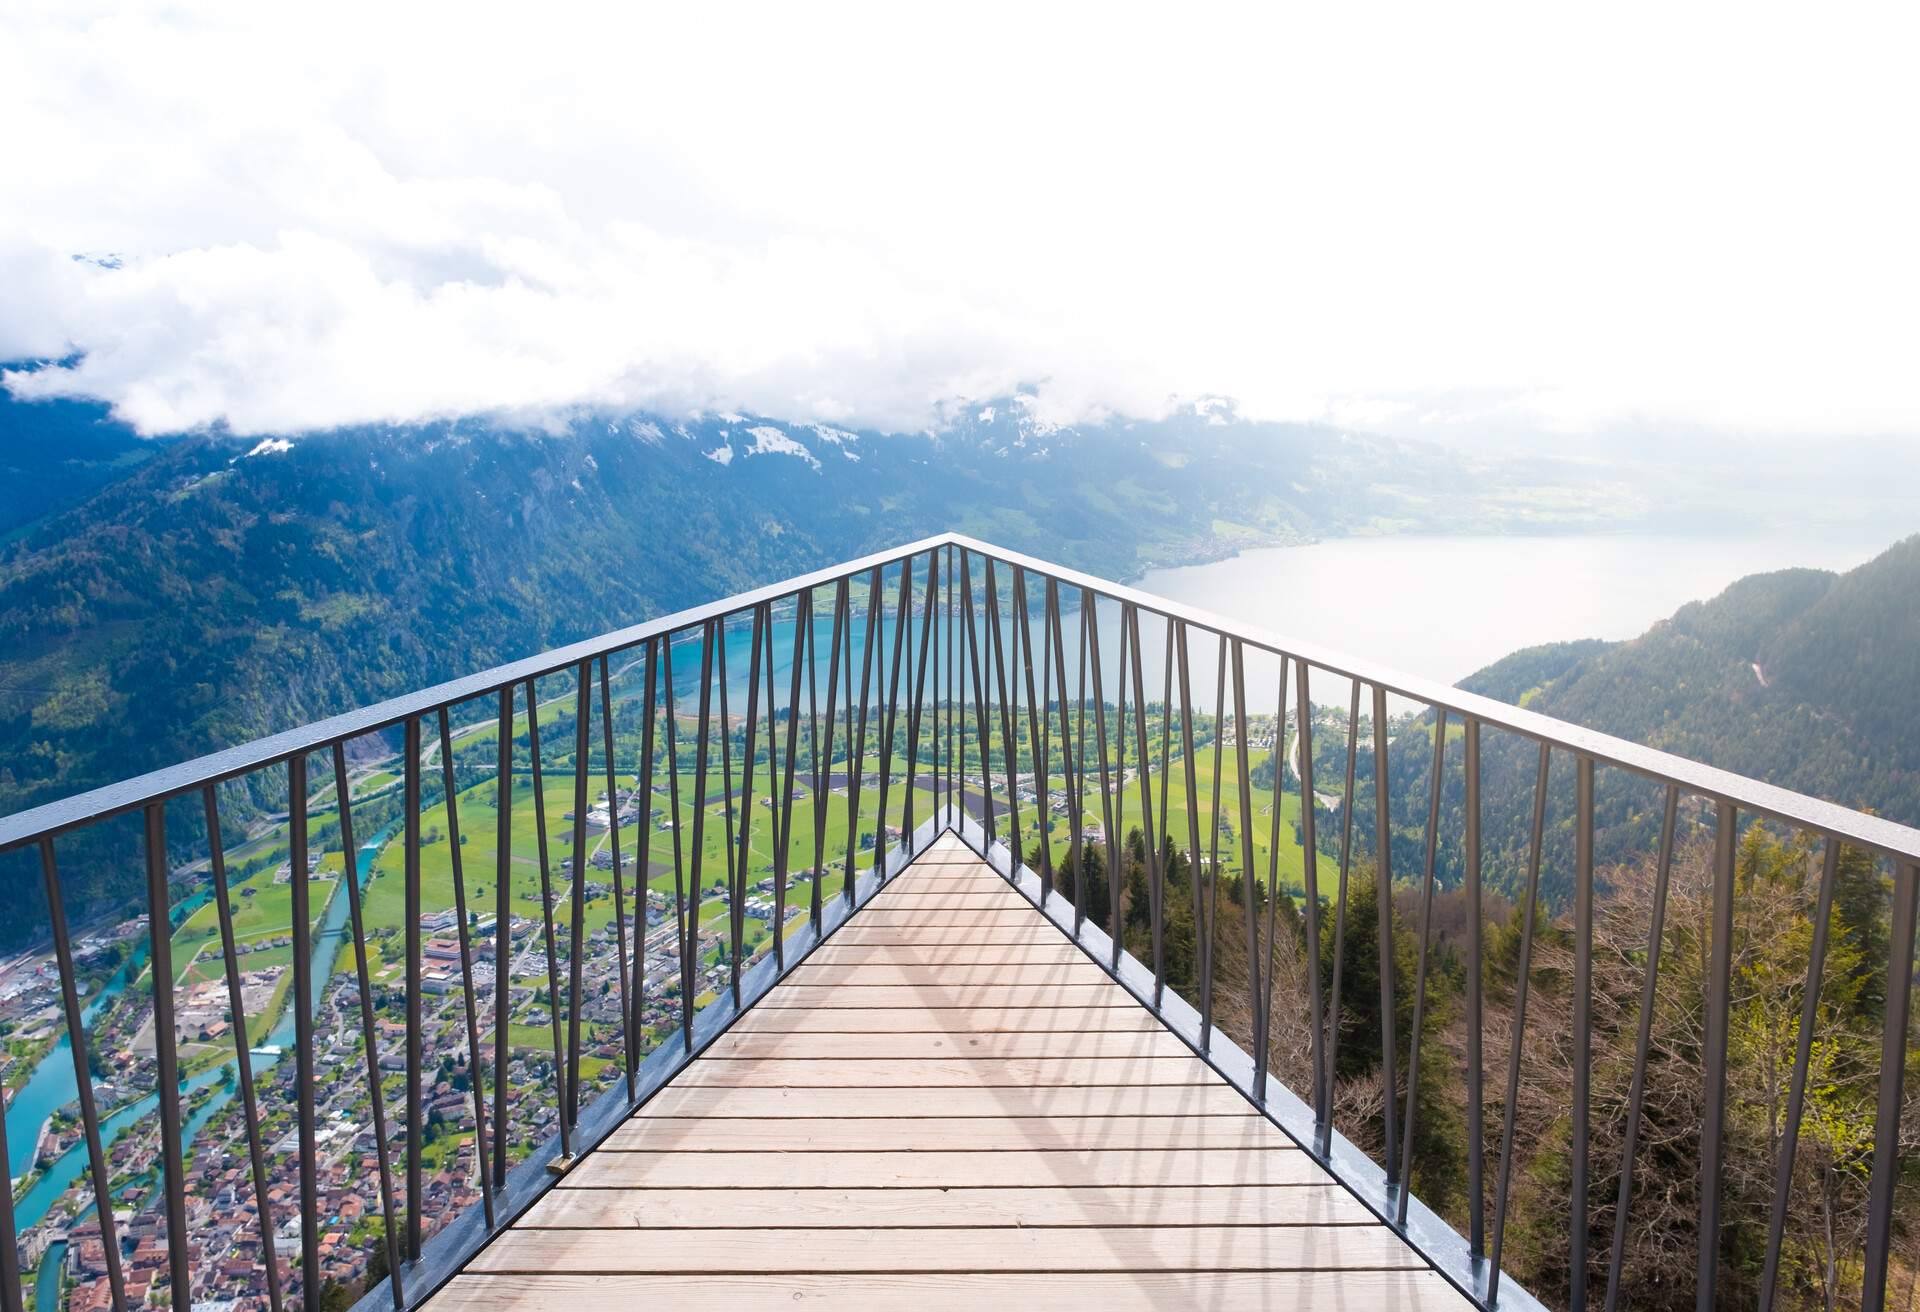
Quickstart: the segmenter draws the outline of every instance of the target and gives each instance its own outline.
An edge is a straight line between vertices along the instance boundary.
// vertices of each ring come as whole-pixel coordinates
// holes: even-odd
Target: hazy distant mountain
[[[1414,444],[1318,427],[1240,422],[1223,402],[1202,403],[1168,420],[1060,427],[1036,419],[1030,397],[977,407],[936,433],[889,435],[730,414],[679,422],[648,415],[582,418],[558,433],[522,432],[474,421],[285,438],[185,437],[155,448],[118,430],[123,451],[145,456],[80,501],[33,519],[0,554],[0,814],[730,592],[949,528],[1109,575],[1130,576],[1151,565],[1218,557],[1242,545],[1409,528],[1452,530],[1582,524],[1634,514],[1631,500],[1538,516],[1525,474]],[[49,411],[16,403],[0,406],[0,457],[49,465]],[[82,867],[71,875],[81,893],[131,887],[131,870],[93,876]]]
[[[1796,568],[1742,578],[1713,599],[1689,604],[1632,641],[1552,644],[1518,651],[1460,683],[1466,689],[1843,805],[1869,808],[1908,825],[1920,825],[1920,538],[1917,534],[1845,574]],[[1496,882],[1512,885],[1521,870],[1537,750],[1489,731],[1484,756],[1488,866]],[[1656,786],[1603,770],[1596,802],[1601,859],[1652,849],[1660,802]],[[1425,751],[1411,751],[1392,761],[1398,869],[1419,869],[1427,804]],[[1549,812],[1550,845],[1564,859],[1572,850],[1571,761],[1558,762]],[[1457,878],[1462,791],[1457,750],[1448,779],[1440,863],[1444,877]],[[1550,859],[1542,879],[1550,897],[1565,891],[1570,863]]]

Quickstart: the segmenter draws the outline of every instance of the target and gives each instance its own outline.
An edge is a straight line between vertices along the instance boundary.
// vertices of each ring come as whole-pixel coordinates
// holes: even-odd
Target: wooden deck
[[[1466,1301],[948,834],[489,1246],[431,1301],[435,1312],[823,1309],[1221,1309],[1463,1309]]]

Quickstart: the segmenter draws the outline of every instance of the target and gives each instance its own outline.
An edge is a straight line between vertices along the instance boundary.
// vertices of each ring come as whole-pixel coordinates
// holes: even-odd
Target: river
[[[71,1053],[65,1038],[44,1057],[8,1110],[8,1144],[26,1143],[25,1159],[16,1148],[11,1153],[18,1173],[31,1163],[32,1148],[46,1115],[73,1100],[77,1094]],[[45,1171],[16,1202],[16,1225],[22,1230],[43,1220],[49,1209],[87,1169],[85,1142],[77,1142]],[[348,899],[337,893],[328,901],[314,945],[312,999],[316,1008],[347,935]],[[232,1057],[186,1080],[182,1090],[189,1096],[211,1086],[218,1086],[205,1103],[192,1111],[183,1126],[184,1146],[237,1095],[238,1083],[220,1084],[236,1063]],[[252,1069],[257,1078],[268,1072],[294,1040],[295,1009],[288,1005],[267,1038],[251,1052]],[[102,1145],[110,1145],[126,1128],[157,1111],[158,1095],[150,1094],[104,1115],[101,1122]],[[125,986],[127,973],[139,970],[136,958],[89,1002],[85,1015],[88,1021]],[[361,847],[355,864],[363,887],[386,836],[384,832]],[[207,895],[203,890],[191,902],[204,902]]]

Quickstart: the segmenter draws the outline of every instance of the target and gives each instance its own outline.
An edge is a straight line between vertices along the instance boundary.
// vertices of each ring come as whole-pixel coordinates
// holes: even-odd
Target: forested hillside
[[[1843,575],[1797,569],[1744,577],[1713,599],[1689,604],[1633,641],[1554,644],[1518,651],[1462,682],[1462,688],[1843,805],[1868,808],[1909,825],[1920,825],[1920,535]],[[1514,889],[1523,867],[1538,749],[1490,730],[1485,740],[1483,769],[1488,872],[1498,886]],[[1602,862],[1650,850],[1657,828],[1661,794],[1652,784],[1603,769],[1595,796]],[[1415,872],[1423,858],[1430,748],[1402,746],[1413,721],[1396,725],[1396,749],[1390,757],[1397,871]],[[1551,776],[1543,889],[1557,902],[1566,892],[1572,840],[1572,761],[1562,755]],[[1438,864],[1443,880],[1457,881],[1465,786],[1456,738],[1447,766]],[[1318,741],[1319,778],[1335,780],[1344,764],[1344,732],[1334,732]],[[1372,812],[1371,763],[1364,750],[1358,763],[1357,813],[1365,830]],[[1323,823],[1318,836],[1328,851],[1338,839],[1337,825]]]

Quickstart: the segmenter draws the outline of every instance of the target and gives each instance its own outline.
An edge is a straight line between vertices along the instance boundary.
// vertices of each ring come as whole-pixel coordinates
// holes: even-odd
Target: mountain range
[[[1225,401],[1202,399],[1162,419],[1055,425],[1027,393],[968,408],[931,431],[895,434],[729,413],[683,417],[589,414],[529,427],[479,420],[274,436],[201,433],[152,442],[133,435],[96,407],[0,401],[0,669],[0,814],[781,577],[950,528],[1118,579],[1161,565],[1218,558],[1246,546],[1403,531],[1524,533],[1638,527],[1659,516],[1660,502],[1631,479],[1573,462],[1482,457],[1325,426],[1250,422]],[[1693,642],[1522,653],[1476,677],[1541,709],[1661,742],[1737,769],[1772,766],[1735,741],[1710,742],[1721,709],[1755,702],[1727,669],[1758,662],[1767,724],[1797,731],[1811,756],[1786,783],[1878,781],[1855,799],[1897,805],[1911,783],[1889,784],[1868,746],[1910,751],[1914,734],[1866,723],[1893,670],[1909,671],[1900,705],[1911,729],[1915,643],[1885,616],[1884,595],[1912,598],[1920,567],[1899,560],[1842,587],[1829,576],[1758,585],[1679,624]],[[77,900],[118,898],[137,885],[138,872],[106,862],[68,875]],[[37,873],[1,863],[0,892],[38,902]],[[1883,635],[1864,650],[1831,636],[1834,623]],[[1822,682],[1836,649],[1860,654],[1852,671]]]

